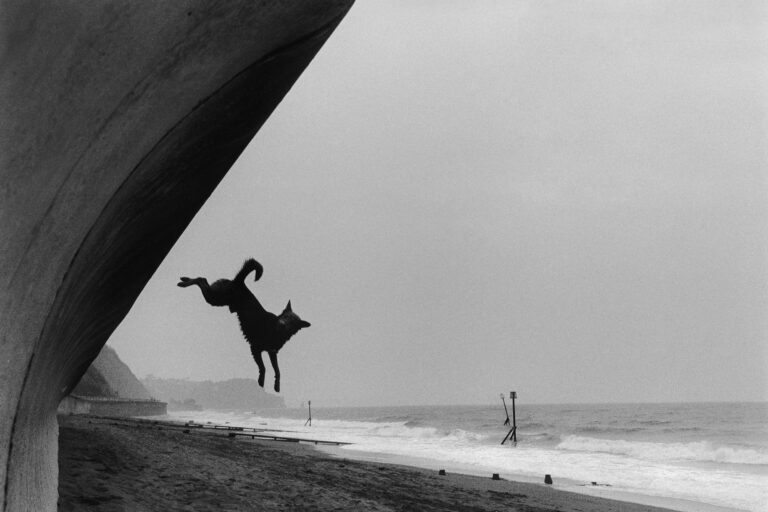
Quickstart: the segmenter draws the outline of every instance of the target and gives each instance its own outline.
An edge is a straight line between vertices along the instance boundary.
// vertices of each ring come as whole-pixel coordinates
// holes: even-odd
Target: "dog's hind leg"
[[[274,388],[275,392],[280,392],[280,372],[278,364],[277,355],[277,351],[269,351],[268,353],[275,375]]]
[[[230,291],[232,286],[228,280],[219,280],[210,285],[206,278],[201,277],[195,278],[181,277],[177,286],[182,287],[187,287],[195,285],[199,287],[206,302],[213,306],[222,306],[229,305],[231,292]]]
[[[265,371],[265,367],[263,361],[262,362],[261,350],[257,348],[253,345],[251,345],[251,351],[253,358],[257,365],[259,370],[259,374],[258,383],[260,387],[264,388]]]

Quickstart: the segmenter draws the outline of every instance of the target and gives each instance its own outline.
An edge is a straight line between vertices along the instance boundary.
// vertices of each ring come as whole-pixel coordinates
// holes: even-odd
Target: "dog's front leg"
[[[272,366],[274,370],[275,376],[274,388],[275,392],[280,392],[280,372],[278,364],[277,355],[277,351],[269,351],[268,353]]]
[[[251,345],[251,350],[253,358],[257,365],[259,370],[259,374],[258,383],[260,387],[264,388],[265,372],[265,367],[263,363],[261,354],[261,350]]]

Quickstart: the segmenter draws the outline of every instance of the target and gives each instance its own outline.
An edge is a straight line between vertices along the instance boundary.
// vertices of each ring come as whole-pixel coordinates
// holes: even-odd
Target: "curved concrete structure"
[[[192,0],[168,2],[97,0],[4,0],[0,12],[0,511],[55,510],[57,495],[57,404],[75,385],[188,223],[348,10],[352,0],[326,1],[289,0],[278,2]]]

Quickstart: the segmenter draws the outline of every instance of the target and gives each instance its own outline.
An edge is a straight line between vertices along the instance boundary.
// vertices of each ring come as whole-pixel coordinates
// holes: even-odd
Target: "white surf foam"
[[[267,418],[247,414],[200,411],[183,414],[175,413],[173,418],[285,431],[293,437],[354,443],[343,448],[346,453],[374,454],[378,453],[434,461],[436,466],[461,468],[465,472],[482,475],[496,472],[508,478],[523,476],[540,482],[544,474],[552,474],[554,478],[589,484],[593,481],[611,486],[616,491],[694,501],[755,512],[768,511],[768,471],[743,472],[727,469],[700,468],[685,461],[722,461],[743,464],[763,464],[763,454],[746,450],[720,449],[704,443],[671,444],[616,441],[567,435],[556,447],[546,448],[520,443],[515,447],[497,445],[485,435],[459,429],[444,430],[421,426],[407,426],[405,421],[393,422],[376,422],[316,419],[311,427],[304,425],[305,420]]]
[[[660,443],[604,439],[576,436],[567,436],[557,445],[558,449],[574,451],[595,452],[630,456],[639,459],[655,461],[694,461],[715,462],[737,464],[768,465],[768,453],[750,449],[744,449],[714,445],[707,441],[684,443]]]

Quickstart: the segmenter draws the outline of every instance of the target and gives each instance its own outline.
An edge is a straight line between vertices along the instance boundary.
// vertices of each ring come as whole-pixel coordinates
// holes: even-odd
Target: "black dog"
[[[246,261],[233,280],[221,279],[209,285],[206,279],[201,277],[195,278],[181,277],[178,287],[186,287],[194,285],[199,286],[206,301],[213,306],[228,306],[231,312],[237,315],[243,335],[250,345],[252,355],[259,369],[259,386],[264,387],[265,368],[261,356],[262,351],[267,351],[275,374],[274,390],[280,392],[280,373],[276,354],[295,333],[311,324],[301,319],[292,311],[290,300],[282,313],[278,316],[265,310],[256,298],[245,285],[245,276],[255,271],[255,281],[259,280],[263,272],[263,266],[251,258]]]

